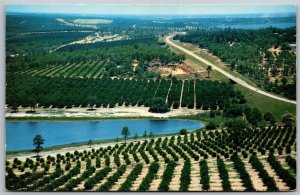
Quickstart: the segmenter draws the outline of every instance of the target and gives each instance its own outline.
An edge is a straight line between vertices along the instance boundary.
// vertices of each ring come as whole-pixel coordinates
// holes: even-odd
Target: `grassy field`
[[[276,118],[278,120],[280,120],[282,115],[289,112],[295,115],[296,115],[296,105],[284,102],[271,98],[265,96],[254,92],[240,85],[236,85],[235,88],[243,93],[246,99],[249,106],[259,108],[263,113],[267,112],[271,112]]]
[[[73,23],[80,24],[93,24],[91,25],[98,24],[108,24],[113,22],[113,20],[99,19],[77,19],[73,21]]]

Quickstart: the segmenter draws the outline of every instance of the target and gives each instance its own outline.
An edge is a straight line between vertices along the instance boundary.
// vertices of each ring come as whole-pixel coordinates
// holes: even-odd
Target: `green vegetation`
[[[222,186],[224,191],[232,191],[231,186],[231,182],[230,184],[228,172],[225,165],[223,160],[220,158],[218,158],[217,161],[218,169],[220,173],[220,177],[222,180]]]
[[[150,112],[165,113],[174,109],[185,108],[203,110],[200,114],[170,117],[179,119],[200,120],[206,124],[205,128],[194,131],[183,129],[178,133],[166,135],[154,135],[150,128],[141,136],[125,127],[120,131],[125,143],[119,142],[119,138],[108,140],[91,140],[81,143],[46,148],[42,147],[45,141],[40,134],[33,139],[37,158],[11,158],[16,154],[21,156],[32,151],[7,152],[5,175],[7,191],[133,191],[168,191],[173,190],[188,191],[195,188],[190,184],[201,183],[201,190],[208,191],[218,190],[227,191],[245,190],[250,191],[259,191],[263,189],[270,191],[295,190],[296,186],[296,129],[295,125],[296,105],[272,99],[249,90],[229,80],[210,66],[167,46],[162,40],[169,33],[188,31],[186,35],[178,35],[173,38],[182,41],[181,45],[220,67],[221,63],[203,51],[195,51],[198,47],[205,48],[224,62],[226,66],[221,68],[251,84],[294,100],[296,96],[296,55],[289,43],[296,43],[295,28],[283,29],[270,28],[254,30],[214,28],[222,24],[228,25],[262,23],[279,20],[284,22],[292,18],[193,18],[167,19],[123,18],[97,18],[66,16],[59,20],[56,16],[28,15],[7,15],[6,50],[6,103],[13,114],[25,108],[27,113],[34,113],[35,117],[7,117],[7,120],[95,120],[129,118],[127,117],[112,118],[40,117],[38,112],[42,109],[58,108],[58,113],[63,113],[65,109],[80,107],[92,112],[108,107],[125,106],[149,107]],[[58,152],[54,155],[45,156],[41,151],[57,150],[67,146],[75,146],[88,145],[84,151],[80,149],[70,152]],[[191,63],[191,73],[181,77],[173,74],[174,67]],[[269,172],[267,165],[271,167],[273,172],[281,179],[282,185]],[[215,174],[219,176],[221,186],[213,185]],[[95,144],[118,141],[101,148]],[[159,72],[156,68],[170,70],[167,75]],[[258,186],[254,179],[261,180],[264,186]],[[149,117],[128,117],[132,119],[155,118]],[[256,171],[255,179],[251,171]]]
[[[207,48],[210,52],[219,57],[226,63],[231,70],[235,70],[245,76],[251,79],[251,81],[262,87],[268,91],[283,95],[291,99],[296,99],[296,57],[294,53],[290,51],[291,49],[287,44],[296,42],[295,32],[295,28],[283,29],[270,28],[255,30],[232,29],[228,28],[223,30],[219,29],[213,30],[209,29],[193,30],[189,31],[186,35],[177,35],[173,38],[185,42],[196,44],[203,48]],[[271,48],[280,48],[280,53],[273,53],[268,50]],[[271,80],[269,74],[269,69],[271,73],[275,81]]]
[[[276,120],[280,120],[282,115],[289,112],[294,114],[295,116],[296,112],[296,105],[288,103],[287,103],[271,98],[265,96],[254,92],[247,89],[246,88],[239,85],[235,85],[235,89],[239,90],[244,96],[247,101],[247,104],[251,107],[255,107],[260,109],[262,113],[264,113],[269,112],[273,114],[276,119]]]
[[[249,161],[256,171],[258,171],[260,178],[262,178],[263,183],[267,186],[269,192],[270,191],[278,191],[278,189],[275,182],[273,178],[269,176],[268,172],[265,170],[263,165],[256,156],[252,155]]]
[[[207,78],[210,78],[210,74],[212,70],[212,66],[210,65],[208,65],[206,69],[207,73]]]
[[[33,144],[35,147],[35,152],[38,154],[36,155],[38,158],[39,154],[39,151],[40,153],[43,149],[42,145],[43,145],[45,140],[44,139],[40,134],[39,134],[35,136],[33,140]]]
[[[295,138],[297,129],[285,126],[281,127],[274,126],[266,128],[251,128],[240,130],[238,133],[233,130],[221,130],[199,131],[188,133],[182,137],[178,135],[162,139],[161,137],[145,141],[131,142],[127,145],[123,144],[117,144],[102,148],[92,148],[88,150],[69,152],[60,154],[24,160],[15,159],[6,161],[6,189],[18,191],[24,190],[39,191],[80,191],[85,190],[108,191],[112,189],[123,191],[130,191],[134,183],[141,173],[142,167],[146,164],[150,164],[148,171],[143,180],[137,189],[141,191],[152,189],[152,180],[157,179],[155,176],[158,172],[159,167],[164,171],[158,187],[159,191],[169,191],[172,178],[177,177],[181,181],[180,186],[180,190],[185,191],[189,189],[191,178],[195,176],[191,174],[194,166],[200,166],[200,174],[198,177],[202,185],[202,190],[213,190],[214,186],[210,184],[210,176],[215,170],[208,168],[212,166],[216,167],[222,181],[222,186],[223,190],[230,191],[232,186],[231,180],[232,176],[228,172],[234,171],[238,174],[242,181],[243,186],[249,191],[259,190],[256,185],[251,183],[251,175],[245,167],[244,161],[248,160],[249,155],[251,155],[249,161],[269,190],[274,191],[278,191],[282,187],[275,188],[272,178],[264,171],[265,164],[259,162],[266,159],[259,154],[269,155],[267,160],[280,178],[292,189],[294,189],[295,179],[287,170],[282,167],[274,155],[287,156],[287,166],[294,167],[295,163],[294,158],[289,156],[294,155],[296,143]],[[179,173],[174,171],[180,164],[184,166]],[[232,137],[239,137],[240,143],[233,140]],[[217,160],[217,166],[213,164],[211,160]],[[233,163],[232,167],[225,165],[225,163]],[[136,154],[143,157],[137,160]],[[124,175],[125,180],[119,180]],[[118,169],[112,169],[116,165]],[[114,162],[109,159],[115,158]],[[180,156],[184,161],[179,160]],[[85,166],[85,170],[80,168]],[[285,154],[282,153],[285,148]]]
[[[85,107],[89,104],[95,103],[96,107],[108,107],[112,108],[117,105],[134,106],[149,106],[153,97],[156,96],[154,106],[159,97],[166,99],[169,90],[170,80],[145,80],[139,79],[135,80],[113,79],[107,77],[100,79],[87,79],[48,77],[42,77],[8,74],[7,77],[6,99],[8,105],[35,106],[36,102],[41,106],[47,107],[51,106],[61,108],[70,108],[73,106],[80,106]],[[237,98],[242,98],[242,96],[235,93],[231,84],[215,81],[198,80],[194,81],[185,81],[182,85],[184,86],[183,93],[182,107],[195,108],[194,99],[196,94],[196,108],[201,108],[205,110],[210,109],[216,109],[217,105],[222,109],[226,101],[239,95]],[[168,106],[173,106],[171,101],[180,102],[180,95],[169,99]],[[166,105],[164,104],[158,107],[164,110],[154,109],[157,111],[166,111]],[[181,82],[175,82],[171,85],[175,87],[178,83],[181,87]],[[196,87],[196,92],[193,91]],[[93,96],[93,101],[90,100]],[[159,99],[161,103],[163,101]]]
[[[202,184],[202,189],[206,191],[210,190],[209,189],[209,185],[210,179],[208,172],[209,172],[207,162],[206,160],[201,160],[200,163],[200,171],[201,179],[200,183]]]
[[[131,185],[132,187],[132,182],[135,181],[139,174],[141,173],[143,166],[142,164],[137,164],[132,171],[128,176],[126,180],[121,186],[118,191],[130,191]]]
[[[126,141],[129,136],[131,133],[129,129],[127,128],[129,127],[123,127],[122,132],[121,130],[121,134],[124,138],[125,142],[126,145]]]
[[[173,173],[174,173],[175,165],[176,165],[175,162],[171,161],[167,164],[167,166],[163,174],[161,183],[160,184],[158,190],[161,191],[168,191],[169,189],[169,185],[171,181]]]
[[[288,186],[292,189],[296,189],[296,179],[286,170],[285,170],[277,160],[273,154],[271,153],[267,159],[271,166],[282,180],[287,183]]]
[[[183,191],[187,191],[188,189],[188,187],[190,183],[191,178],[190,177],[191,168],[191,164],[189,159],[187,159],[184,164],[184,166],[181,173],[180,182],[180,189],[178,190]]]
[[[164,99],[160,97],[155,97],[151,99],[149,104],[150,108],[149,107],[149,112],[158,113],[165,113],[169,111],[170,110],[168,106],[169,105],[165,103],[165,99]]]
[[[294,115],[290,113],[287,113],[283,115],[282,118],[282,123],[287,126],[289,127],[295,125],[295,119]]]
[[[149,170],[147,174],[140,185],[138,189],[138,191],[147,191],[149,188],[151,183],[155,177],[155,175],[156,175],[159,168],[159,164],[156,162],[152,162],[149,168]]]
[[[241,159],[236,155],[235,154],[232,158],[232,159],[234,163],[234,167],[240,175],[241,178],[243,182],[243,185],[246,189],[246,191],[255,191],[254,187],[253,186],[252,181],[251,181],[249,173],[246,171],[245,166]]]

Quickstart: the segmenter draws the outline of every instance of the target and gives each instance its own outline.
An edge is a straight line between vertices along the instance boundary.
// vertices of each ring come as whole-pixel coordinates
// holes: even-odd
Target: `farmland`
[[[19,75],[18,78],[13,75],[8,75],[7,97],[7,104],[11,106],[13,105],[33,106],[39,101],[40,106],[49,107],[49,106],[62,108],[65,107],[81,106],[86,107],[89,105],[99,107],[109,107],[113,108],[117,105],[134,106],[149,106],[149,102],[152,98],[157,97],[163,98],[165,102],[167,102],[169,107],[177,108],[180,106],[182,107],[195,108],[207,110],[208,108],[215,109],[217,106],[222,109],[226,101],[235,97],[236,95],[232,87],[228,84],[215,81],[196,80],[196,81],[167,80],[163,79],[159,80],[123,79],[112,79],[108,77],[99,79],[85,78],[78,76],[81,79],[75,78],[63,78],[53,76],[60,70],[54,68],[56,73],[48,73],[48,77],[42,76],[37,76]],[[70,75],[81,74],[81,70],[76,72]],[[194,91],[195,87],[199,90]],[[40,92],[35,95],[36,91]],[[214,94],[213,98],[210,94]]]
[[[108,24],[112,22],[113,22],[113,20],[99,19],[77,19],[73,21],[74,23],[83,24]]]
[[[295,175],[296,171],[295,162],[295,140],[296,132],[294,127],[274,127],[260,129],[201,131],[192,132],[185,135],[171,136],[163,138],[155,138],[131,142],[127,144],[122,143],[102,148],[94,148],[82,151],[69,152],[52,156],[43,156],[34,160],[30,159],[22,160],[16,159],[6,160],[6,183],[7,189],[17,191],[150,191],[287,191],[295,189],[296,185]]]
[[[244,192],[263,191],[296,191],[296,85],[295,18],[292,11],[287,16],[243,15],[216,15],[216,17],[191,15],[135,15],[115,13],[110,4],[110,13],[106,15],[97,10],[97,14],[87,13],[74,14],[54,13],[9,13],[6,17],[6,50],[5,95],[6,139],[5,185],[8,191],[106,192],[111,191],[127,192],[206,191],[240,191]],[[100,10],[108,7],[94,6]],[[87,5],[83,5],[79,8],[84,10]],[[122,12],[122,5],[116,9]],[[143,9],[147,12],[152,6]]]

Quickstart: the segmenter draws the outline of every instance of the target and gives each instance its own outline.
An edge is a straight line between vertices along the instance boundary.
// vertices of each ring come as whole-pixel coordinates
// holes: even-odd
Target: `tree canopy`
[[[33,144],[35,147],[35,151],[37,154],[37,158],[39,155],[39,151],[40,153],[43,149],[42,145],[43,145],[45,140],[44,139],[42,136],[42,135],[39,134],[35,136],[33,140]]]

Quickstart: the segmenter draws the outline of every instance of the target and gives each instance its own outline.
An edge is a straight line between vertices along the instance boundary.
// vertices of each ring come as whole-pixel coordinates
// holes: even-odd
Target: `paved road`
[[[189,55],[199,60],[208,65],[211,65],[213,69],[221,73],[225,76],[239,84],[255,92],[269,97],[275,99],[289,103],[294,104],[296,104],[296,101],[274,95],[260,89],[256,87],[254,87],[250,85],[243,80],[239,78],[232,75],[226,71],[209,62],[201,57],[195,54],[191,51],[180,46],[175,43],[176,42],[171,41],[171,38],[175,35],[171,35],[167,37],[166,38],[165,40],[167,44],[172,46],[180,50],[186,54],[187,55]]]

